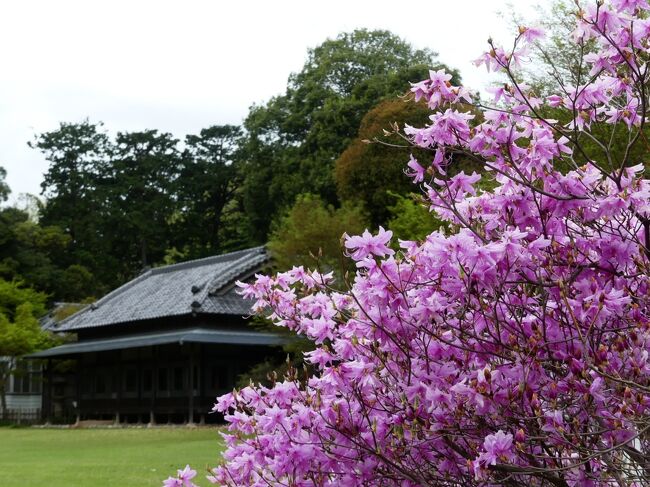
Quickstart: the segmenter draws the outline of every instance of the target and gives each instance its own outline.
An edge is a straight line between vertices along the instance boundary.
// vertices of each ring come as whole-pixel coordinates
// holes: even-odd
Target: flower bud
[[[572,359],[570,364],[570,368],[571,372],[575,375],[580,375],[583,369],[583,364],[577,360],[576,359]]]
[[[515,434],[515,441],[518,443],[523,443],[525,440],[525,435],[524,430],[520,428]]]
[[[608,352],[606,347],[605,346],[601,344],[598,349],[597,353],[597,357],[598,361],[603,362],[605,362],[607,359]]]
[[[531,400],[531,407],[534,409],[539,409],[539,408],[541,404],[538,398],[538,397],[537,393],[533,393]]]

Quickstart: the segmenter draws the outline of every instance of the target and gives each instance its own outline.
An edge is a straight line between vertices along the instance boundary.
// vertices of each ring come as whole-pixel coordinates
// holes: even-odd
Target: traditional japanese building
[[[235,281],[248,279],[265,265],[268,258],[264,248],[259,247],[222,255],[151,269],[90,305],[50,328],[55,332],[75,335],[76,341],[33,354],[30,358],[44,359],[43,418],[46,422],[54,416],[84,419],[113,419],[117,422],[184,422],[205,421],[217,395],[232,390],[237,376],[268,356],[277,353],[284,339],[278,335],[253,329],[247,322],[252,303],[237,295]]]

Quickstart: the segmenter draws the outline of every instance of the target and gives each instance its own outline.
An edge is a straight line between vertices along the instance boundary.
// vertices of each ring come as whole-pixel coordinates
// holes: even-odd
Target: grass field
[[[45,486],[50,487],[91,487],[162,486],[162,480],[173,474],[188,463],[200,472],[196,479],[201,486],[207,484],[203,476],[205,465],[216,465],[223,443],[215,428],[187,429],[183,428],[137,429],[93,429],[71,430],[20,428],[0,428],[0,486],[5,487]]]

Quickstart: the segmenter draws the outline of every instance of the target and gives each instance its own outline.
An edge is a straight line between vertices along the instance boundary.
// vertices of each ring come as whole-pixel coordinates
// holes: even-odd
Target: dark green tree
[[[106,166],[99,190],[104,200],[104,232],[110,232],[111,254],[119,259],[119,280],[123,281],[134,276],[143,268],[162,261],[172,238],[171,223],[176,214],[177,202],[175,191],[181,165],[181,159],[177,146],[178,140],[168,133],[160,133],[155,129],[139,132],[119,132],[116,137],[110,164]]]
[[[61,123],[58,129],[37,135],[28,145],[42,152],[49,164],[41,186],[46,201],[39,203],[38,225],[43,228],[60,228],[69,239],[65,252],[50,256],[60,268],[66,268],[71,265],[82,266],[93,275],[94,286],[85,288],[87,294],[100,294],[116,284],[115,269],[118,261],[111,252],[111,239],[114,229],[107,230],[105,203],[100,188],[110,163],[112,145],[108,136],[103,130],[101,123],[92,123],[87,120],[79,123]]]
[[[246,161],[243,199],[250,221],[253,238],[259,242],[264,242],[271,221],[280,209],[291,205],[298,194],[308,192],[321,196],[327,203],[337,204],[338,200],[332,171],[334,162],[357,133],[362,116],[382,99],[404,93],[410,82],[425,78],[429,69],[436,66],[435,54],[428,50],[416,50],[404,40],[387,31],[370,31],[365,29],[342,34],[309,51],[307,60],[302,70],[290,77],[286,93],[271,99],[266,105],[253,107],[244,124],[247,131],[243,152]]]
[[[46,225],[59,225],[71,236],[73,250],[96,250],[97,233],[95,216],[100,206],[96,191],[98,180],[106,165],[110,151],[109,137],[101,129],[101,124],[94,124],[86,120],[80,123],[61,123],[57,130],[40,134],[28,145],[41,151],[50,164],[41,184],[43,194],[48,202],[41,208],[41,222]]]
[[[175,223],[176,245],[187,258],[195,258],[220,253],[229,237],[226,233],[233,231],[225,224],[229,221],[224,219],[225,214],[230,208],[241,179],[238,168],[237,151],[242,132],[238,126],[222,125],[202,129],[198,135],[187,135],[176,190],[180,216]]]
[[[393,233],[392,243],[395,248],[399,248],[399,240],[421,241],[434,231],[446,227],[445,223],[437,218],[434,213],[430,212],[424,201],[422,199],[422,195],[413,193],[406,196],[395,193],[389,193],[394,199],[394,203],[388,207],[390,216],[387,222],[387,226]]]
[[[6,183],[6,179],[7,173],[4,167],[0,167],[0,201],[7,201],[9,196],[11,192],[9,185]]]
[[[79,264],[68,264],[71,239],[59,226],[43,226],[29,218],[28,212],[12,207],[0,209],[0,278],[8,280],[19,280],[39,291],[46,293],[55,300],[77,300],[85,298],[94,293],[97,284],[91,272],[85,267]]]

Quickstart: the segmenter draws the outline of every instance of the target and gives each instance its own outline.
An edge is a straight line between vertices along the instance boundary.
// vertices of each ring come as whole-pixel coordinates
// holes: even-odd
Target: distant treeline
[[[426,78],[430,69],[441,69],[434,52],[416,49],[390,32],[359,30],[329,40],[309,51],[303,70],[290,76],[286,92],[261,105],[253,105],[242,126],[214,125],[182,140],[157,130],[122,132],[110,137],[99,122],[62,123],[58,129],[37,135],[29,145],[42,153],[50,164],[42,184],[42,195],[33,211],[8,207],[0,211],[0,277],[20,280],[26,285],[49,294],[51,300],[77,300],[100,295],[138,274],[146,267],[211,255],[268,242],[281,255],[279,261],[301,263],[320,247],[331,254],[344,228],[335,222],[349,223],[351,232],[390,223],[398,217],[410,219],[408,192],[415,190],[402,172],[410,149],[393,149],[381,144],[366,144],[362,140],[380,137],[392,122],[425,124],[428,113],[425,107],[406,102],[401,96],[408,92],[409,83]],[[417,232],[407,220],[393,226]]]

